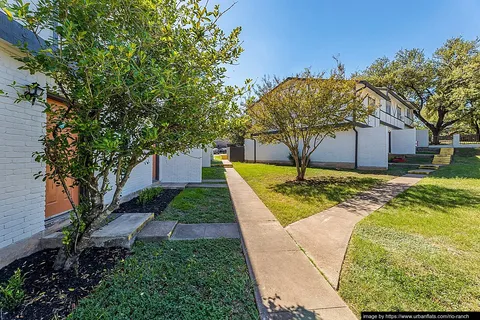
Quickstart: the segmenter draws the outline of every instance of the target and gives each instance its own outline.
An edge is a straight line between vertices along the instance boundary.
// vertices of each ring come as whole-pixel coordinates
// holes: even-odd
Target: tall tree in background
[[[439,134],[450,126],[465,118],[469,115],[468,102],[472,93],[469,89],[473,81],[477,78],[480,71],[479,50],[479,40],[467,41],[460,37],[450,39],[429,58],[420,49],[400,50],[392,61],[385,57],[377,60],[358,76],[377,86],[386,86],[391,88],[405,99],[411,102],[415,109],[413,114],[432,132],[434,144],[439,144]]]
[[[250,105],[247,111],[252,120],[252,133],[256,133],[256,139],[264,143],[284,143],[288,148],[296,164],[298,182],[304,180],[307,167],[311,155],[319,146],[326,137],[335,137],[335,132],[348,130],[354,126],[354,121],[345,120],[350,117],[359,121],[364,121],[370,110],[362,104],[365,97],[361,97],[356,87],[357,82],[352,80],[345,80],[344,67],[340,63],[328,78],[324,74],[315,74],[308,70],[292,78],[280,79],[276,77],[271,78],[264,78],[262,83],[258,85],[255,91],[258,98],[256,102]]]
[[[105,0],[87,1],[65,0],[41,0],[32,11],[29,3],[18,0],[4,9],[8,16],[15,19],[36,34],[49,32],[55,36],[40,42],[42,49],[34,52],[26,46],[18,46],[23,54],[16,58],[23,63],[22,69],[45,74],[51,81],[48,91],[62,95],[66,100],[66,108],[55,108],[44,100],[45,110],[52,124],[41,139],[44,149],[37,153],[36,160],[46,163],[53,171],[38,174],[45,179],[52,179],[64,189],[72,204],[71,227],[65,230],[64,247],[58,257],[56,266],[68,268],[75,263],[83,249],[88,246],[90,234],[103,223],[108,215],[118,207],[120,196],[133,168],[154,154],[169,155],[210,144],[226,124],[226,119],[233,99],[242,92],[239,88],[224,85],[226,66],[235,62],[242,51],[238,39],[240,27],[226,35],[216,23],[223,14],[218,5],[211,8],[201,5],[201,0]],[[67,178],[84,187],[85,193],[78,206],[72,200]],[[104,195],[110,190],[114,190],[111,203],[105,205]]]

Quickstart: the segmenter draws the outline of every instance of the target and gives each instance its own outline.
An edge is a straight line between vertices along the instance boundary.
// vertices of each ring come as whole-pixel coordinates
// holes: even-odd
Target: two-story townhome
[[[405,129],[413,129],[413,106],[402,98],[392,90],[384,87],[376,87],[365,81],[359,81],[357,88],[362,90],[362,94],[367,96],[364,103],[371,106],[379,106],[374,112],[373,114],[369,115],[366,124],[371,127],[386,126],[392,130]]]
[[[334,138],[326,138],[312,155],[310,160],[311,166],[320,166],[344,168],[377,169],[388,169],[388,153],[403,154],[414,154],[416,149],[416,132],[413,126],[413,106],[391,90],[386,88],[376,87],[366,81],[358,81],[356,88],[364,100],[365,106],[378,106],[374,111],[364,122],[355,124],[355,128],[348,131],[340,131],[336,133]],[[253,136],[245,141],[245,160],[251,162],[276,163],[289,163],[289,149],[283,144],[262,144]],[[295,78],[284,81],[299,80]],[[348,117],[345,121],[353,121]]]

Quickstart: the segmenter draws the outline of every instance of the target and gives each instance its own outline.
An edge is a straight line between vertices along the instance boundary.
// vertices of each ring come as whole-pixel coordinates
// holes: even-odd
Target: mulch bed
[[[119,260],[124,259],[128,254],[128,250],[121,248],[89,248],[84,251],[80,257],[79,261],[78,276],[73,269],[69,271],[54,271],[53,266],[57,251],[56,249],[40,251],[25,258],[19,259],[0,270],[0,283],[6,282],[17,268],[21,269],[25,279],[23,287],[26,293],[24,304],[12,312],[0,311],[0,319],[51,319],[55,316],[61,319],[65,318],[76,306],[79,300],[87,295],[99,284],[106,272],[112,269]]]
[[[156,216],[163,211],[168,205],[182,190],[178,189],[164,189],[154,200],[144,205],[139,205],[136,198],[124,203],[122,203],[118,209],[113,212],[115,213],[155,213]]]
[[[53,267],[58,249],[45,250],[35,253],[27,257],[17,260],[0,270],[0,283],[6,282],[19,267],[25,277],[24,288],[26,295],[23,305],[12,312],[0,311],[0,320],[21,319],[51,319],[55,317],[62,319],[69,315],[77,305],[79,300],[88,295],[99,283],[107,272],[112,269],[118,261],[128,256],[129,250],[121,248],[89,248],[84,251],[80,257],[79,262],[78,275],[73,268],[69,271],[55,271]],[[145,213],[152,212],[157,215],[165,209],[168,205],[181,191],[177,189],[165,189],[151,202],[143,206],[138,204],[136,198],[122,204],[112,215],[113,216],[123,213]]]

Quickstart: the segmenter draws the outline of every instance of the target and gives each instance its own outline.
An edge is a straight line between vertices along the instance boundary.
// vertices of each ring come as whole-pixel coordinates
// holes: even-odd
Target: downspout
[[[354,125],[353,129],[355,132],[355,156],[354,165],[354,169],[358,169],[358,132],[355,125]]]
[[[254,163],[256,163],[256,155],[257,151],[256,153],[257,147],[257,143],[256,139],[252,136],[252,138],[254,142]]]

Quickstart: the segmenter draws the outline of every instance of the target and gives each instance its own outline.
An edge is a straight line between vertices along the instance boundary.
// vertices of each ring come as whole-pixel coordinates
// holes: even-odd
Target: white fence
[[[353,168],[355,164],[355,130],[351,130],[337,133],[335,138],[326,138],[311,156],[311,164],[314,166],[321,166],[345,168]],[[371,168],[384,169],[388,168],[388,132],[386,127],[377,127],[373,128],[358,128],[358,162],[357,164],[359,168]],[[284,144],[265,144],[249,139],[245,139],[245,160],[249,162],[272,163],[290,163],[289,157],[290,151]]]
[[[402,130],[391,130],[391,154],[416,154],[416,148],[417,138],[416,129],[406,129]]]

